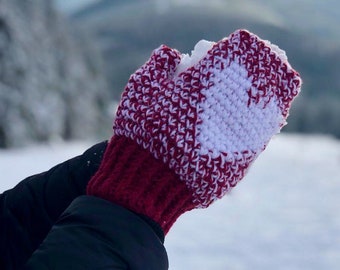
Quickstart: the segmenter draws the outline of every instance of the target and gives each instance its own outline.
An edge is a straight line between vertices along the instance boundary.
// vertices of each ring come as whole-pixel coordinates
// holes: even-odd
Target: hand
[[[90,181],[87,194],[99,196],[120,204],[138,213],[146,215],[160,224],[166,233],[179,215],[194,208],[204,208],[223,196],[243,178],[248,168],[265,148],[271,138],[285,125],[291,103],[300,91],[301,83],[298,73],[291,68],[283,52],[275,46],[244,30],[238,30],[228,37],[214,44],[196,64],[177,74],[182,55],[176,50],[163,46],[155,50],[148,61],[132,75],[123,93],[114,124],[114,135],[109,146],[99,173]]]

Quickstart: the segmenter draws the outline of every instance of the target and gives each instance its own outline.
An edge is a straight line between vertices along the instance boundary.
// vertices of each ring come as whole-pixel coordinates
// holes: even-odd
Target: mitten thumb
[[[165,45],[161,45],[161,46],[154,50],[151,55],[150,59],[142,67],[143,70],[148,70],[150,73],[150,81],[154,83],[160,83],[164,80],[171,79],[176,71],[177,67],[181,60],[181,53],[174,49],[170,48]]]

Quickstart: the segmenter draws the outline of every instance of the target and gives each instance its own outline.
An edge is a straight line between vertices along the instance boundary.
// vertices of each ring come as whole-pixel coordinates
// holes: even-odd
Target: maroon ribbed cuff
[[[160,160],[155,159],[149,152],[128,138],[119,136],[112,138],[107,148],[101,165],[98,171],[90,181],[87,188],[87,194],[99,197],[120,205],[137,213],[145,215],[151,218],[161,226],[166,234],[179,216],[185,212],[195,208],[190,191],[174,172],[165,164]]]

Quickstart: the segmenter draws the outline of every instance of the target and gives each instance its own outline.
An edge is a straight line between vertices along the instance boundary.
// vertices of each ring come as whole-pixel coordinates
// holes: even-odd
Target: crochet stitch
[[[140,148],[135,156],[146,150],[158,162],[160,167],[169,169],[173,174],[168,181],[155,183],[164,186],[178,185],[175,179],[184,184],[192,202],[183,207],[182,212],[195,208],[204,208],[223,196],[243,178],[247,170],[256,158],[265,148],[271,138],[285,125],[291,103],[300,91],[301,81],[299,75],[289,64],[283,51],[245,30],[237,30],[228,37],[216,43],[211,43],[211,47],[198,62],[178,73],[177,67],[183,69],[180,64],[182,56],[179,52],[163,45],[154,51],[149,61],[134,73],[130,78],[123,94],[117,113],[114,126],[114,136],[112,140],[117,142],[117,138],[128,138],[131,143],[136,143]],[[103,183],[112,176],[100,177],[100,173],[90,183],[88,189],[89,194],[110,197],[115,191],[114,182],[107,192],[108,185]],[[142,213],[148,215],[161,224],[172,224],[179,214],[174,215],[173,220],[153,218],[154,213],[146,213],[143,209]],[[135,164],[125,165],[132,168]],[[134,211],[140,212],[135,206]],[[111,170],[107,165],[105,170]]]

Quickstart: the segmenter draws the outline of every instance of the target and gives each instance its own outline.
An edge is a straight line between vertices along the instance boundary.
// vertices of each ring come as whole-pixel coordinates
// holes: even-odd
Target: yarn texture
[[[135,211],[147,215],[157,221],[166,232],[181,213],[196,208],[205,208],[217,199],[222,197],[242,179],[250,166],[267,145],[273,135],[277,134],[286,123],[292,101],[300,92],[301,82],[299,74],[290,66],[284,52],[274,45],[245,30],[237,30],[228,37],[209,45],[206,52],[191,66],[180,65],[184,57],[178,51],[163,45],[154,51],[148,61],[131,76],[123,93],[114,124],[114,135],[110,143],[116,146],[107,151],[116,153],[117,143],[122,153],[113,160],[110,154],[104,157],[103,166],[89,184],[88,193],[117,201],[117,187],[121,184],[133,189],[137,187],[138,191],[123,204]],[[128,155],[139,157],[147,153],[148,157],[142,163],[141,171],[150,166],[157,171],[157,181],[150,182],[150,175],[145,181],[138,178],[141,172],[136,173],[136,161],[131,156],[128,160],[118,161],[132,144],[135,150]],[[131,204],[142,201],[144,196],[154,210],[141,210]],[[123,179],[118,176],[112,177],[113,170],[119,175],[130,174],[134,176],[129,185],[125,185]],[[171,213],[171,217],[161,214],[157,211]],[[158,189],[157,195],[148,191]],[[152,158],[152,165],[145,162]]]

